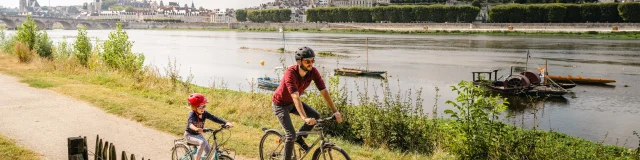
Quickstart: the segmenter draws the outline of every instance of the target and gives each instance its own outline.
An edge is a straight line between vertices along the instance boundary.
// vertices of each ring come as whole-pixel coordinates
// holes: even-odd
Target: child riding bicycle
[[[217,123],[225,125],[229,128],[233,127],[233,124],[215,116],[205,110],[206,106],[208,102],[206,98],[202,94],[194,93],[189,96],[188,101],[191,106],[191,111],[188,116],[188,123],[187,123],[184,135],[188,143],[193,144],[198,146],[198,149],[195,160],[200,160],[200,158],[203,154],[203,151],[207,154],[206,152],[209,152],[210,148],[209,144],[206,139],[202,134],[204,128],[205,120],[208,119]]]

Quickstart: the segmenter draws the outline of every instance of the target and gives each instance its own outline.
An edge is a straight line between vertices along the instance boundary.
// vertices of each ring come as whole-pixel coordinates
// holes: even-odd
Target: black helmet
[[[301,47],[296,52],[295,51],[296,55],[295,57],[297,61],[298,60],[310,58],[315,58],[315,54],[313,50],[311,48],[307,47]]]

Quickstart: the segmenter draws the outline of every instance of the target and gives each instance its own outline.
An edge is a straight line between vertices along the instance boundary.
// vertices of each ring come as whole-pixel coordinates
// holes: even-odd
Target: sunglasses
[[[196,108],[198,109],[205,109],[206,105],[202,106]]]
[[[306,64],[315,63],[315,59],[306,59],[302,60],[302,62]]]

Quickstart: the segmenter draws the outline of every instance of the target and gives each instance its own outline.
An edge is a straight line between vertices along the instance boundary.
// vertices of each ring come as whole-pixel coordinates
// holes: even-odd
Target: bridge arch
[[[69,22],[65,21],[53,21],[54,23],[58,23],[62,24],[64,29],[67,30],[72,30],[76,29],[76,26],[71,25]]]
[[[86,28],[87,29],[94,29],[94,28],[93,24],[92,24],[88,22],[80,22],[79,21],[78,26],[83,26],[83,24]]]
[[[37,29],[44,30],[48,29],[46,24],[39,20],[36,20],[34,19],[35,22],[37,27],[39,28]]]
[[[111,29],[111,26],[107,23],[99,23],[99,24],[102,30],[103,29],[104,30]]]
[[[7,26],[7,28],[13,29],[17,29],[17,26],[13,20],[5,18],[0,18],[0,20],[4,22]]]

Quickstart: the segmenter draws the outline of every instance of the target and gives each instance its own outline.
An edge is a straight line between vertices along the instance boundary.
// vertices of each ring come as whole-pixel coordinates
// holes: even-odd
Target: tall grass
[[[34,54],[32,50],[30,50],[27,44],[23,44],[22,42],[16,42],[13,49],[14,54],[16,54],[20,62],[24,63],[28,63],[32,61],[35,54]]]

